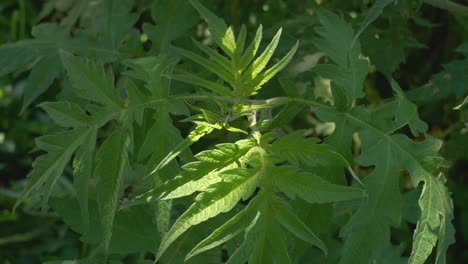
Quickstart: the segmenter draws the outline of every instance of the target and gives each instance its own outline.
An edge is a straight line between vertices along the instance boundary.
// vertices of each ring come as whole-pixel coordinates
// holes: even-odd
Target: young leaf
[[[209,81],[194,75],[187,73],[183,73],[185,74],[173,74],[168,76],[169,78],[190,84],[203,87],[219,95],[226,96],[230,95],[231,94],[231,90],[225,86],[220,84],[216,82]]]
[[[251,65],[246,71],[244,74],[244,77],[249,79],[247,80],[252,80],[265,68],[272,56],[278,44],[282,31],[281,27],[272,39],[272,40],[259,57],[256,58]]]
[[[241,199],[246,200],[254,191],[259,179],[258,171],[254,170],[249,170],[234,169],[222,172],[224,181],[215,184],[208,190],[197,197],[196,201],[187,211],[182,214],[163,239],[157,253],[156,259],[159,259],[166,250],[177,238],[191,227],[207,220],[217,215],[231,210],[237,203]]]
[[[260,216],[257,212],[257,208],[258,204],[261,200],[261,197],[256,196],[249,204],[249,205],[224,224],[218,228],[206,238],[195,246],[187,256],[186,259],[187,260],[196,255],[220,245],[228,241],[242,232],[250,226]]]
[[[221,66],[226,70],[230,72],[232,71],[232,69],[230,61],[225,57],[216,51],[208,47],[193,39],[192,38],[192,42],[207,55],[216,63],[220,66]]]
[[[255,91],[259,89],[266,83],[270,80],[290,62],[295,54],[297,50],[298,46],[298,42],[297,41],[294,47],[277,63],[267,70],[265,72],[261,73],[254,79],[250,82],[246,84],[247,94],[254,94]]]
[[[228,28],[223,20],[219,18],[209,10],[197,1],[195,0],[190,0],[190,2],[207,22],[209,26],[214,41],[225,51],[228,56],[232,57],[237,49],[234,33],[231,27]]]
[[[178,176],[166,183],[165,189],[166,189],[163,199],[172,199],[189,195],[193,193],[204,189],[216,182],[221,180],[219,175],[223,170],[230,169],[237,167],[236,162],[244,156],[250,149],[253,145],[251,141],[239,141],[234,144],[218,144],[216,149],[207,151],[203,151],[194,156],[200,161],[189,163],[183,166],[184,172],[179,176]]]
[[[262,33],[263,28],[261,24],[256,32],[254,39],[252,41],[248,47],[243,53],[240,59],[239,63],[238,70],[242,72],[247,68],[253,59],[254,59],[260,45],[262,39],[263,31]]]
[[[188,51],[178,48],[173,48],[174,50],[183,56],[188,58],[215,74],[220,78],[229,83],[233,85],[234,85],[235,82],[234,77],[231,72],[221,67],[220,68],[218,64],[201,56],[192,52]]]
[[[165,167],[168,164],[182,152],[195,142],[197,142],[199,139],[213,131],[213,127],[212,126],[208,126],[202,123],[201,122],[188,136],[188,137],[181,142],[162,159],[157,166],[147,175],[150,175]]]

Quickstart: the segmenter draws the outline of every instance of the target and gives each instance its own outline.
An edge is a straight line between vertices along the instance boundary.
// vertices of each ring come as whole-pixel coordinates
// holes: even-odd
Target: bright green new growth
[[[13,72],[33,60],[35,64],[28,81],[35,82],[46,70],[49,74],[33,89],[27,84],[24,100],[25,107],[41,94],[62,72],[66,72],[70,95],[60,102],[43,102],[39,105],[59,127],[57,132],[36,139],[38,149],[47,152],[35,160],[25,189],[15,206],[24,201],[41,202],[44,209],[61,176],[67,173],[66,166],[72,164],[73,193],[54,197],[51,205],[73,229],[82,235],[81,240],[92,245],[91,261],[107,261],[110,257],[151,251],[161,263],[204,262],[206,256],[222,247],[229,253],[227,263],[299,263],[306,250],[340,263],[380,263],[387,248],[397,247],[390,242],[390,229],[401,225],[403,202],[399,179],[401,172],[408,172],[413,189],[422,188],[418,203],[420,212],[408,263],[423,264],[433,253],[437,263],[444,263],[447,249],[454,241],[453,206],[443,175],[439,174],[441,142],[426,135],[428,127],[419,117],[417,109],[394,80],[385,72],[395,96],[378,106],[368,106],[361,103],[365,95],[363,85],[368,72],[369,60],[363,58],[359,38],[367,26],[377,18],[389,1],[377,0],[357,32],[341,17],[329,11],[318,10],[318,24],[313,44],[328,57],[327,63],[316,65],[311,71],[331,81],[332,105],[324,104],[300,93],[292,79],[281,79],[280,83],[288,97],[261,100],[256,97],[260,89],[290,63],[298,48],[298,42],[276,63],[271,63],[282,33],[280,28],[262,51],[263,28],[260,24],[251,42],[247,42],[247,29],[243,25],[238,32],[197,1],[162,0],[151,6],[151,15],[156,23],[143,25],[144,32],[151,35],[153,45],[148,55],[131,59],[122,48],[126,30],[136,21],[130,5],[104,0],[96,31],[101,38],[90,48],[82,48],[60,29],[53,30],[51,24],[37,27],[36,39],[0,47],[1,74]],[[309,137],[303,129],[293,132],[281,129],[299,114],[306,106],[312,106],[311,110],[322,122],[334,122],[335,130],[323,140]],[[198,53],[172,46],[172,42],[186,33],[197,21],[196,10],[207,23],[213,41],[221,52],[195,40],[191,41],[202,53]],[[228,132],[225,143],[217,142],[194,155],[189,151],[193,144],[224,129]],[[179,55],[203,67],[215,78],[211,79],[181,69]],[[449,83],[439,75],[434,76],[435,83],[450,86],[450,91],[461,98],[465,85]],[[446,65],[447,71],[462,78],[467,59]],[[197,92],[180,95],[171,80],[188,84]],[[339,215],[340,226],[333,235],[327,234],[327,225],[335,224],[334,213]],[[357,176],[351,166],[367,168],[371,172],[365,177]],[[195,124],[182,133],[176,126],[176,120]],[[402,127],[421,139],[417,142],[401,132]],[[350,149],[361,142],[354,160]],[[15,52],[17,59],[7,63]],[[42,49],[43,57],[34,57]]]
[[[342,186],[330,183],[321,177],[306,172],[302,172],[299,165],[308,163],[306,159],[319,159],[329,163],[336,162],[337,158],[331,155],[329,147],[322,145],[317,145],[316,139],[305,139],[299,132],[270,143],[264,141],[273,139],[271,134],[260,138],[257,142],[253,139],[246,141],[240,141],[233,144],[220,144],[215,150],[201,152],[195,156],[199,161],[187,164],[183,167],[184,171],[181,175],[166,183],[163,189],[167,189],[166,194],[161,195],[162,199],[177,198],[191,194],[196,191],[200,192],[191,207],[183,214],[179,218],[165,236],[158,251],[157,258],[160,258],[173,242],[191,227],[199,224],[222,213],[230,211],[240,200],[247,201],[257,189],[257,194],[250,202],[248,206],[195,247],[187,257],[189,258],[228,241],[242,232],[253,232],[246,229],[267,228],[263,225],[282,225],[284,229],[277,229],[280,234],[287,230],[299,238],[316,246],[326,253],[326,247],[320,239],[288,208],[287,201],[299,197],[310,203],[326,203],[363,198],[365,193],[361,189]],[[305,160],[303,150],[293,149],[282,143],[287,140],[302,140],[316,149],[306,153]],[[262,237],[265,241],[249,241],[247,237],[243,243],[259,246],[272,238],[267,234]],[[286,159],[287,163],[280,166],[274,165],[283,157],[277,158],[274,153],[287,153]],[[243,261],[257,257],[264,258],[254,255],[245,255]],[[283,192],[290,199],[285,199],[278,195],[278,191]],[[283,251],[281,257],[289,260],[287,253]],[[344,160],[337,160],[342,162],[341,168],[344,169]],[[255,215],[259,215],[255,219],[256,223],[252,223]]]
[[[246,34],[245,27],[242,27],[236,40],[232,27],[227,27],[224,21],[216,16],[197,1],[191,0],[191,2],[201,15],[207,22],[214,41],[226,54],[228,58],[205,46],[195,41],[194,42],[211,60],[205,58],[192,52],[177,48],[175,50],[180,54],[199,64],[211,72],[224,81],[228,83],[230,87],[214,82],[203,79],[187,73],[183,74],[174,74],[170,76],[171,78],[205,88],[217,94],[227,96],[234,96],[238,98],[246,98],[254,94],[267,82],[286,66],[292,59],[298,47],[298,43],[278,62],[267,70],[263,71],[272,57],[280,38],[282,30],[280,28],[269,44],[261,54],[256,58],[255,57],[261,42],[262,36],[262,26],[260,26],[253,41],[249,44],[248,48],[244,50]]]

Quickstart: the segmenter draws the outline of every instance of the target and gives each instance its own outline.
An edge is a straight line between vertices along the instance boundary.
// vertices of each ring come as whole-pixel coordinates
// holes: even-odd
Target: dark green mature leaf
[[[106,259],[109,252],[109,248],[112,236],[112,231],[117,203],[123,180],[122,176],[127,157],[127,150],[126,148],[128,139],[125,131],[123,127],[120,127],[103,143],[96,157],[96,168],[95,173],[98,180],[96,187],[98,207],[100,216],[100,224],[102,231],[102,237],[101,241],[102,245],[102,258]]]
[[[282,226],[297,237],[321,249],[326,256],[327,254],[327,249],[324,243],[304,224],[292,210],[288,204],[284,200],[280,199],[275,199],[272,207],[275,211],[275,215],[278,219]]]
[[[103,65],[92,61],[75,56],[62,50],[61,57],[73,86],[78,90],[80,96],[85,98],[102,104],[111,106],[115,108],[119,108],[121,104],[121,100],[118,95],[117,91],[114,86],[114,76],[111,70],[105,71]]]
[[[173,48],[174,50],[183,56],[188,58],[193,61],[202,66],[206,69],[217,75],[220,78],[234,86],[235,84],[235,76],[233,76],[232,72],[222,67],[219,67],[218,64],[208,59],[205,59],[204,57],[192,52],[178,48]]]
[[[231,94],[231,90],[225,86],[220,84],[216,82],[209,81],[192,74],[185,73],[183,74],[173,74],[167,77],[176,80],[205,88],[219,95],[229,95]]]
[[[63,68],[59,57],[55,55],[56,56],[44,57],[42,58],[35,64],[28,77],[27,82],[24,93],[24,99],[22,109],[23,112],[33,101],[47,90],[54,80],[58,78],[63,72]]]
[[[54,79],[58,78],[63,71],[59,56],[57,47],[66,46],[70,39],[67,32],[53,24],[42,24],[35,27],[32,32],[35,39],[30,39],[0,46],[0,63],[3,67],[0,71],[1,76],[24,69],[28,63],[34,62],[32,70],[28,77],[24,93],[24,100],[22,110],[26,108],[51,85]]]
[[[47,153],[37,158],[33,163],[33,169],[28,175],[28,182],[21,196],[15,204],[14,209],[31,194],[35,199],[39,199],[45,204],[46,204],[51,191],[58,177],[60,177],[69,161],[72,155],[80,145],[84,143],[84,141],[87,137],[86,128],[78,128],[71,130],[57,133],[41,137],[36,140],[37,147],[47,152]]]
[[[358,39],[362,32],[366,29],[368,25],[374,21],[379,17],[383,10],[388,4],[393,2],[393,0],[376,0],[374,4],[369,11],[356,34],[354,36],[353,41],[352,41],[349,49],[352,49],[355,43]]]
[[[314,71],[336,83],[341,90],[346,94],[347,100],[346,104],[349,108],[355,99],[360,98],[364,96],[362,89],[363,82],[368,72],[368,65],[367,61],[359,58],[360,54],[360,46],[358,42],[355,43],[350,51],[350,45],[353,41],[354,32],[351,26],[338,16],[328,11],[320,11],[319,16],[321,26],[315,30],[321,38],[314,38],[314,44],[321,50],[325,52],[336,65],[332,64],[322,64],[314,67]]]
[[[152,206],[146,206],[139,206],[116,212],[112,229],[112,237],[109,250],[111,254],[129,254],[144,251],[153,252],[159,244],[161,238],[158,234],[158,227],[153,220]],[[52,197],[50,203],[51,207],[57,212],[67,225],[76,232],[83,234],[80,239],[86,243],[95,244],[99,243],[99,240],[102,235],[102,230],[100,227],[100,218],[98,210],[98,206],[95,200],[89,200],[89,207],[90,216],[89,221],[89,230],[88,234],[84,234],[84,224],[80,215],[79,205],[74,197]]]
[[[96,146],[97,128],[93,127],[88,130],[86,134],[86,138],[84,138],[84,142],[77,151],[73,162],[74,174],[74,185],[79,203],[80,207],[81,217],[83,225],[83,236],[87,235],[89,231],[89,221],[88,198],[88,191],[90,180],[93,176],[94,154]]]
[[[456,60],[444,65],[444,71],[443,71],[432,76],[431,81],[425,85],[409,91],[407,95],[412,101],[423,103],[427,103],[432,101],[445,99],[450,96],[453,96],[457,99],[465,98],[468,94],[468,89],[466,83],[468,82],[468,78],[466,73],[468,69],[468,58],[463,60]],[[457,104],[453,103],[453,107]]]
[[[65,101],[61,101],[59,102],[49,102],[41,103],[39,106],[45,110],[54,121],[56,123],[61,126],[66,127],[84,127],[90,124],[90,117],[85,114],[84,110],[77,105],[73,103]]]
[[[305,200],[310,203],[325,203],[364,198],[364,191],[358,188],[354,188],[332,184],[311,173],[297,171],[297,168],[290,166],[283,166],[273,170],[274,181],[277,188],[278,188],[292,199],[293,199],[297,196]]]
[[[99,34],[101,47],[113,51],[118,51],[124,39],[138,18],[138,14],[134,13],[130,13],[133,7],[133,1],[105,0],[100,2],[99,5],[100,12],[96,15],[96,30]]]
[[[160,1],[154,2],[151,8],[151,16],[156,24],[154,25],[145,23],[143,26],[144,31],[149,37],[153,44],[152,47],[158,55],[161,52],[167,52],[172,41],[173,41],[183,36],[190,28],[196,24],[197,20],[197,16],[195,15],[195,11],[188,1],[182,0],[164,0]]]
[[[391,102],[382,107],[382,111],[378,110],[370,114],[361,109],[349,114],[344,114],[337,112],[323,115],[325,109],[318,111],[320,118],[336,116],[338,120],[345,118],[350,123],[347,127],[337,122],[337,130],[352,130],[359,128],[362,140],[363,138],[360,164],[364,166],[375,166],[374,171],[364,181],[369,189],[369,198],[353,217],[343,230],[342,233],[346,238],[342,263],[366,262],[377,254],[389,241],[389,229],[391,225],[398,226],[401,218],[401,201],[397,177],[402,170],[408,170],[413,178],[413,186],[417,186],[418,181],[430,181],[433,177],[433,171],[439,162],[436,154],[440,146],[435,140],[429,139],[417,144],[413,142],[407,137],[400,134],[392,135],[393,131],[405,123],[415,128],[414,133],[418,133],[426,127],[421,125],[421,121],[411,113],[413,108],[408,106],[401,109]],[[444,211],[446,219],[451,219],[451,210],[444,205],[437,208]],[[396,114],[406,117],[404,121],[395,119]],[[450,242],[451,233],[447,231],[447,237],[441,238]],[[449,194],[442,191],[441,196],[449,200]],[[427,245],[420,250],[431,250],[431,246]],[[447,220],[447,230],[450,230],[451,222]],[[416,254],[423,254],[416,246]],[[367,233],[361,232],[365,225]],[[405,114],[399,111],[406,109]],[[437,227],[442,229],[442,224]]]

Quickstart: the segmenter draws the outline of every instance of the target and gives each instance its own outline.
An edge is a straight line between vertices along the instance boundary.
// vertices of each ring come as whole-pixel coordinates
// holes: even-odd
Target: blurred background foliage
[[[445,141],[442,152],[447,161],[447,184],[453,193],[455,210],[456,244],[449,248],[449,263],[468,263],[468,162],[468,113],[466,105],[462,104],[468,93],[468,16],[433,7],[418,0],[399,0],[386,8],[379,19],[367,28],[360,38],[364,56],[372,57],[373,65],[365,83],[367,104],[377,106],[393,93],[385,76],[392,75],[405,91],[412,101],[418,104],[421,118],[428,123],[431,135]],[[31,65],[0,77],[0,264],[13,263],[37,263],[59,259],[77,258],[87,254],[86,245],[78,243],[78,235],[69,229],[55,213],[28,210],[27,203],[15,212],[10,211],[36,155],[34,139],[52,129],[51,121],[36,105],[43,101],[52,101],[67,94],[60,87],[64,85],[60,80],[53,81],[49,89],[28,97],[27,92],[28,72]],[[327,81],[316,76],[311,70],[320,57],[312,43],[316,21],[314,11],[318,4],[340,14],[357,27],[364,18],[374,1],[368,0],[232,0],[228,1],[206,0],[201,2],[238,29],[245,23],[251,35],[261,23],[265,29],[265,38],[269,39],[279,27],[283,27],[284,38],[277,50],[279,57],[299,38],[301,46],[285,75],[295,78],[306,92],[313,92],[315,96],[327,98]],[[55,23],[69,33],[72,39],[80,29],[85,28],[93,9],[89,0],[52,0],[46,1],[24,0],[0,0],[0,45],[31,38],[34,26],[40,23]],[[157,41],[145,24],[154,21],[155,5],[160,1],[134,0],[132,10],[139,18],[126,40],[125,53],[133,57],[149,55]],[[284,129],[291,131],[301,128],[311,129],[311,133],[321,136],[326,135],[326,128],[307,109]],[[206,26],[202,23],[191,30],[192,36],[183,36],[176,41],[177,46],[191,46],[190,37],[206,39]],[[278,82],[271,82],[259,96],[264,97],[283,96]],[[397,238],[406,237],[410,248],[413,225],[391,233]],[[409,204],[408,218],[417,213]],[[457,0],[459,4],[468,5],[468,1]],[[65,187],[70,184],[66,179],[61,183]],[[23,109],[26,98],[30,98],[26,103],[31,105]],[[416,200],[407,195],[410,204]],[[214,133],[212,137],[225,136]],[[367,174],[364,169],[360,174]]]

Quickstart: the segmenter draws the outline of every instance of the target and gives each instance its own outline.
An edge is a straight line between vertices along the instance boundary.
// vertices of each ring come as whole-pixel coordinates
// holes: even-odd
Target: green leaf
[[[283,200],[277,197],[272,205],[274,212],[275,217],[281,224],[284,228],[293,234],[297,237],[321,249],[326,256],[327,254],[327,249],[324,243],[304,224],[292,210],[288,204]]]
[[[233,85],[234,85],[235,82],[234,77],[231,72],[225,69],[214,62],[192,52],[178,48],[173,48],[174,50],[183,56],[188,58],[198,64],[202,66],[206,69],[215,74],[220,78],[229,83]]]
[[[425,85],[409,91],[406,96],[412,101],[422,103],[429,103],[438,100],[442,100],[451,96],[453,96],[457,99],[465,98],[468,94],[468,88],[466,85],[468,78],[466,74],[465,74],[468,69],[468,59],[456,60],[442,66],[445,69],[439,73],[433,75],[430,82]]]
[[[349,113],[343,113],[336,111],[333,115],[330,111],[324,116],[321,109],[318,114],[323,120],[332,121],[346,119],[347,123],[337,123],[337,131],[348,130],[347,134],[356,129],[360,132],[360,138],[363,139],[361,153],[359,160],[361,166],[375,166],[373,172],[364,179],[368,192],[369,197],[351,219],[340,234],[346,237],[341,263],[362,263],[376,258],[378,253],[389,244],[390,234],[390,226],[399,226],[401,219],[401,196],[397,177],[402,170],[409,170],[414,188],[421,181],[429,181],[435,169],[440,163],[440,159],[436,154],[440,146],[440,142],[430,138],[418,143],[413,142],[406,136],[399,134],[391,134],[397,129],[401,127],[400,121],[395,118],[397,114],[405,117],[403,123],[413,127],[416,132],[422,132],[421,122],[414,114],[409,100],[404,102],[408,106],[398,109],[398,102],[402,102],[402,98],[397,98],[397,101],[389,102],[371,112],[358,107]],[[446,235],[440,238],[447,245],[451,243],[450,220],[447,220]],[[447,212],[446,219],[451,219],[450,211],[440,207],[439,210]],[[441,248],[441,255],[443,255],[445,250]],[[331,119],[324,119],[331,116],[336,116]],[[366,232],[361,231],[366,227]]]
[[[208,47],[193,39],[192,38],[192,42],[207,55],[216,63],[220,66],[221,66],[226,70],[230,72],[232,71],[232,69],[230,61],[225,57],[216,51]]]
[[[255,59],[251,65],[246,71],[244,74],[244,78],[247,78],[247,80],[252,80],[265,68],[272,56],[278,44],[282,31],[281,27],[275,35],[272,40],[261,54]]]
[[[349,24],[341,17],[327,10],[321,10],[318,15],[319,16],[320,26],[316,28],[316,32],[320,37],[314,39],[314,44],[319,50],[323,51],[339,66],[346,69],[349,65],[348,60],[348,52],[354,36],[354,32],[350,24]],[[359,46],[355,45],[350,56],[353,60],[358,53]]]
[[[392,79],[391,82],[392,89],[396,92],[397,96],[397,110],[395,114],[395,122],[397,127],[400,127],[404,125],[408,124],[413,135],[417,137],[420,133],[424,133],[428,128],[427,124],[424,121],[420,120],[418,113],[417,108],[412,102],[408,101],[404,95],[404,93],[396,82],[396,81]]]
[[[266,131],[273,130],[271,129],[283,127],[288,124],[304,107],[304,105],[300,103],[294,102],[292,102],[287,104],[282,108],[278,114],[273,117],[273,119],[266,124],[264,128],[262,125],[262,129]]]
[[[130,254],[145,251],[152,252],[158,245],[161,238],[158,233],[158,227],[153,220],[153,207],[148,205],[143,205],[116,212],[112,229],[112,237],[109,250],[111,254]],[[54,210],[73,231],[83,234],[80,239],[82,242],[94,245],[98,243],[103,231],[100,226],[100,220],[98,210],[98,206],[95,200],[89,200],[89,207],[90,216],[89,223],[89,231],[87,235],[83,233],[83,225],[78,202],[74,197],[67,196],[63,197],[51,197],[50,204]]]
[[[350,68],[343,68],[339,66],[331,64],[321,64],[314,67],[313,71],[318,73],[323,77],[331,80],[336,83],[339,88],[341,88],[346,95],[347,99],[347,105],[349,105],[353,99],[360,98],[364,96],[362,89],[363,82],[368,72],[368,65],[367,61],[363,60],[355,60]]]
[[[393,0],[376,0],[375,2],[369,11],[356,34],[354,36],[349,49],[351,50],[361,34],[367,27],[370,24],[378,18],[381,14],[383,10],[389,3],[393,2]]]
[[[98,180],[96,187],[97,199],[100,218],[100,225],[102,229],[102,253],[102,258],[107,259],[111,239],[115,213],[122,184],[124,167],[127,159],[127,151],[126,149],[128,137],[123,127],[120,127],[114,131],[110,137],[104,142],[99,151],[96,158],[96,168],[95,173]]]
[[[298,46],[298,41],[293,47],[280,61],[264,72],[259,74],[254,80],[246,85],[248,92],[247,94],[254,94],[255,91],[259,89],[266,83],[270,80],[290,62],[295,54],[297,50]]]
[[[262,234],[260,226],[262,224],[257,223],[261,213],[257,213],[257,214],[253,221],[251,222],[249,227],[247,228],[244,241],[230,257],[226,263],[227,264],[245,264],[255,249],[255,245],[259,239]]]
[[[255,57],[256,54],[259,48],[262,38],[263,33],[262,32],[263,28],[261,24],[256,32],[255,36],[251,43],[250,43],[248,47],[243,53],[240,59],[239,63],[238,70],[242,72],[246,69]]]
[[[163,0],[161,1],[153,2],[151,9],[151,16],[156,24],[154,25],[145,23],[143,26],[144,31],[149,37],[152,43],[152,49],[156,51],[156,54],[169,51],[170,44],[174,41],[184,36],[190,28],[196,24],[198,18],[195,13],[195,11],[188,1],[184,0]]]
[[[66,127],[84,127],[90,124],[90,118],[86,114],[83,109],[82,109],[77,105],[73,103],[65,101],[60,101],[58,102],[49,102],[41,103],[39,106],[45,110],[48,114],[54,121],[56,123],[61,126]]]
[[[223,20],[219,18],[209,10],[197,1],[195,0],[190,0],[190,2],[207,22],[209,26],[210,31],[213,37],[213,39],[219,46],[228,56],[232,57],[235,52],[237,48],[234,33],[231,27],[228,28]]]
[[[245,26],[246,25],[242,24],[240,31],[237,37],[236,44],[237,50],[234,58],[237,60],[239,60],[244,50],[245,43],[247,35],[247,31]]]
[[[63,71],[63,67],[61,65],[60,58],[57,56],[51,56],[42,58],[35,64],[28,77],[26,85],[24,92],[24,96],[23,103],[21,112],[23,111],[38,97],[46,91],[55,79],[59,78]]]
[[[445,263],[446,253],[448,246],[455,242],[454,235],[454,229],[451,222],[453,219],[453,205],[448,192],[442,181],[430,175],[425,182],[419,201],[422,214],[415,230],[412,251],[410,256],[409,263],[414,264],[424,264],[435,246],[437,241],[439,241],[436,253],[436,263]]]
[[[373,254],[384,248],[389,244],[390,234],[390,226],[398,226],[401,220],[402,203],[398,183],[399,168],[397,163],[392,159],[398,155],[387,141],[381,141],[369,132],[361,132],[362,138],[366,138],[362,147],[363,154],[360,158],[360,162],[364,167],[375,163],[376,169],[362,181],[366,185],[369,198],[365,200],[357,212],[353,216],[343,229],[341,234],[346,237],[343,255],[340,263],[356,263],[362,261],[366,262],[373,257]],[[366,231],[363,232],[364,227]]]
[[[51,191],[58,177],[60,177],[76,149],[83,143],[87,136],[86,129],[81,128],[71,130],[57,133],[41,137],[35,140],[38,148],[47,152],[47,153],[38,157],[33,163],[33,168],[27,177],[27,184],[23,192],[15,204],[13,210],[24,200],[32,194],[33,198],[41,200],[45,204],[46,204]]]
[[[249,205],[224,224],[218,228],[206,238],[195,246],[187,256],[186,259],[187,260],[196,255],[211,249],[220,245],[230,240],[246,229],[254,222],[255,222],[259,215],[256,212],[257,206],[261,200],[257,195],[249,204]]]
[[[368,71],[368,62],[359,58],[360,52],[360,45],[355,44],[350,51],[349,45],[352,43],[354,34],[352,27],[341,18],[329,11],[324,10],[318,13],[321,26],[315,29],[321,38],[314,38],[314,45],[318,48],[326,53],[337,65],[330,64],[318,65],[314,67],[314,71],[336,83],[343,91],[347,97],[346,106],[351,106],[354,99],[360,98],[364,96],[362,89],[364,79]]]
[[[139,15],[136,13],[130,13],[133,7],[133,3],[129,1],[122,2],[117,0],[105,0],[98,3],[99,12],[96,17],[96,31],[102,34],[100,41],[101,46],[113,51],[117,51],[120,47],[125,37],[138,19]]]
[[[67,52],[63,51],[60,53],[63,62],[73,86],[79,91],[79,95],[87,99],[103,104],[112,106],[115,108],[119,108],[121,104],[121,101],[114,86],[114,77],[111,70],[105,71],[103,65],[73,55]]]
[[[279,189],[292,199],[298,196],[310,203],[323,203],[343,201],[363,198],[365,194],[364,191],[358,188],[342,186],[330,183],[315,175],[310,173],[298,171],[295,167],[289,166],[281,166],[283,167],[276,168],[272,171],[274,178],[274,183],[278,189]]]
[[[230,143],[220,144],[216,145],[216,149],[203,151],[194,156],[199,161],[192,162],[187,164],[182,167],[184,170],[181,175],[166,183],[165,190],[164,199],[173,199],[189,195],[195,192],[203,190],[212,184],[221,180],[220,175],[224,170],[231,169],[237,167],[237,162],[249,151],[253,144],[253,141],[239,141],[234,144]]]
[[[231,90],[225,86],[220,84],[216,82],[209,81],[194,75],[187,73],[183,73],[185,74],[172,74],[168,76],[169,78],[180,81],[190,84],[203,87],[219,95],[229,95],[231,94]]]
[[[212,185],[211,188],[197,196],[196,202],[182,214],[165,236],[158,250],[156,258],[158,260],[166,250],[177,238],[191,227],[207,220],[221,213],[230,211],[237,203],[241,199],[246,200],[254,191],[258,181],[258,171],[254,170],[234,169],[222,172],[224,181]]]
[[[179,155],[179,154],[201,138],[206,135],[212,132],[214,127],[209,126],[204,125],[206,124],[199,124],[189,135],[165,156],[149,174],[150,175],[165,167],[170,162]]]
[[[83,141],[83,145],[81,145],[76,154],[73,162],[74,174],[74,186],[76,191],[80,209],[80,215],[82,220],[83,226],[82,234],[85,236],[89,233],[89,221],[88,198],[88,190],[91,177],[92,179],[93,173],[94,153],[96,145],[96,140],[97,128],[93,127],[87,131],[86,136]]]

